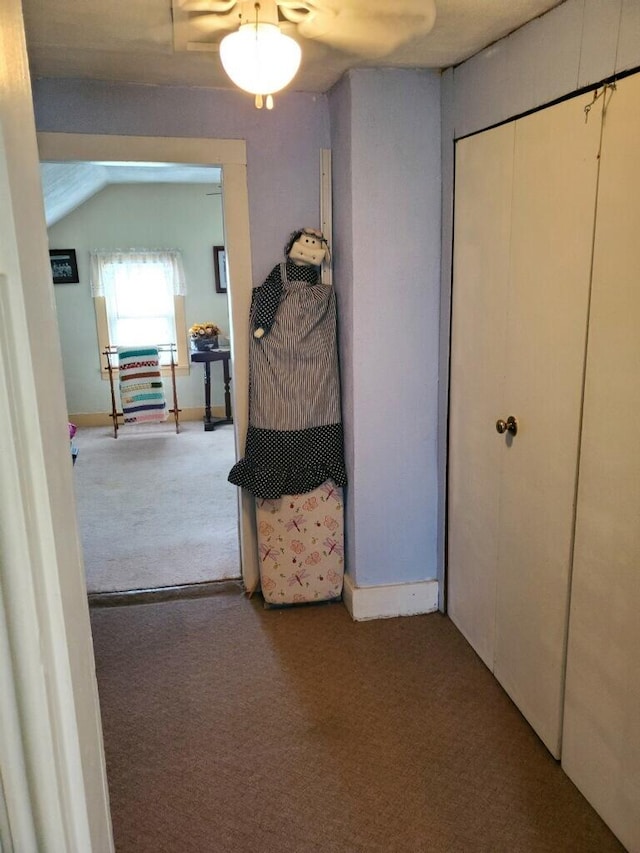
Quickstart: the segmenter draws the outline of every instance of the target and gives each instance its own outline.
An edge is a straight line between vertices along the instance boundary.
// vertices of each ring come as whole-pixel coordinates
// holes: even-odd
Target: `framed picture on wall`
[[[213,246],[215,284],[215,289],[217,293],[227,294],[227,276],[226,255],[225,246]]]
[[[71,249],[49,250],[53,284],[74,283],[79,283],[77,263],[75,250]]]

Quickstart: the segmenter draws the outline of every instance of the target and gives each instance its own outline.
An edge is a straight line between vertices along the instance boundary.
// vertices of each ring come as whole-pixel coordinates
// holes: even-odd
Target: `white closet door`
[[[454,271],[452,323],[448,507],[450,522],[448,548],[448,614],[488,667],[493,668],[499,494],[501,449],[494,427],[496,416],[502,409],[506,330],[509,245],[510,236],[514,127],[512,123],[459,142],[456,147],[456,173]]]
[[[607,106],[599,191],[581,459],[570,619],[562,767],[630,851],[640,851],[640,322],[640,157],[637,150],[640,137],[640,75],[619,82]]]
[[[570,567],[599,136],[599,118],[594,115],[586,124],[583,110],[590,97],[580,97],[457,144],[449,465],[448,607],[451,618],[492,670],[553,754],[559,754]],[[518,420],[518,434],[498,435],[496,421],[513,416]]]
[[[508,324],[503,356],[507,373],[502,406],[495,416],[515,416],[519,424],[516,436],[499,439],[503,450],[499,531],[494,673],[554,756],[560,753],[567,620],[581,408],[597,174],[600,119],[595,108],[587,124],[583,108],[593,96],[574,98],[516,122],[510,262]]]

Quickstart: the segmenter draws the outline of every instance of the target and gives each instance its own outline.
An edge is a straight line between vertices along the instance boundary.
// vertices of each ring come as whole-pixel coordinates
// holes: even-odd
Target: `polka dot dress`
[[[286,262],[274,268],[262,286],[254,289],[251,310],[251,329],[261,328],[265,330],[262,338],[250,337],[249,418],[245,455],[230,471],[229,481],[250,491],[257,497],[269,499],[308,493],[330,479],[338,486],[346,485],[336,334],[336,302],[333,288],[319,282],[317,268]]]

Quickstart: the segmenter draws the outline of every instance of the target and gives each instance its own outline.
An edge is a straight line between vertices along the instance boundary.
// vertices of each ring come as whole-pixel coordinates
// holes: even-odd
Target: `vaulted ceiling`
[[[212,194],[221,192],[221,172],[219,168],[157,163],[137,163],[133,164],[121,163],[68,162],[66,163],[41,163],[41,174],[46,223],[48,227],[59,221],[102,189],[111,184],[136,183],[201,183],[210,185]]]

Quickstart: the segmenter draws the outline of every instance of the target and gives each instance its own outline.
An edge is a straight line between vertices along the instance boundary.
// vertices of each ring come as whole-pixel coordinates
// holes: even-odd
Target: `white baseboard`
[[[357,621],[432,613],[438,609],[438,580],[431,580],[411,583],[362,587],[355,587],[351,578],[347,573],[344,580],[343,601],[353,620]]]

